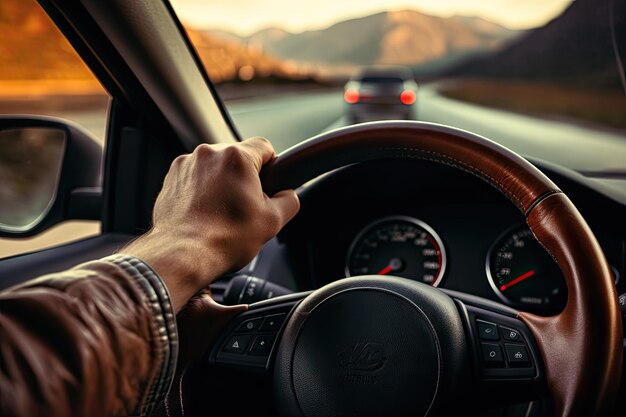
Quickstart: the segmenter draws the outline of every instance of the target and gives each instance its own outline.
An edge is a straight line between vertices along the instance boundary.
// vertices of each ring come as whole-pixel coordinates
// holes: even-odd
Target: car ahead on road
[[[346,116],[349,123],[355,123],[379,120],[413,120],[416,116],[415,109],[418,86],[414,79],[413,73],[409,68],[400,66],[371,66],[358,69],[344,87],[344,100],[346,104]]]
[[[215,300],[224,304],[249,303],[248,310],[234,318],[212,341],[204,357],[186,370],[169,401],[184,401],[184,407],[166,404],[165,411],[172,416],[220,415],[297,416],[469,415],[474,416],[622,416],[626,408],[625,383],[621,378],[624,350],[622,325],[617,294],[626,292],[626,178],[626,161],[593,171],[573,171],[549,161],[524,157],[480,135],[439,124],[396,120],[353,125],[322,133],[280,154],[262,172],[262,184],[268,196],[283,188],[298,189],[302,211],[243,270],[222,277],[210,287]],[[97,236],[0,260],[0,289],[113,253],[150,228],[152,208],[172,160],[204,143],[229,145],[242,139],[216,89],[198,55],[204,38],[195,47],[174,11],[190,2],[155,0],[38,0],[110,95],[105,148],[71,121],[22,114],[0,117],[0,164],[0,187],[15,173],[35,174],[37,166],[51,166],[49,198],[36,199],[42,209],[26,217],[7,211],[17,194],[0,194],[0,237],[20,239],[36,235],[69,220],[100,220],[102,229]],[[216,48],[214,66],[230,62],[226,58],[241,51],[259,53],[251,44],[238,49]],[[576,0],[570,7],[590,7],[592,19],[605,0]],[[594,148],[563,147],[564,154],[587,158]],[[289,106],[273,106],[285,113],[275,119],[276,126],[289,124]],[[211,2],[194,2],[193,11],[199,3],[218,14],[226,11]],[[274,14],[278,11],[262,2],[244,2]],[[244,7],[232,0],[237,23]],[[311,109],[298,109],[309,120],[317,119]],[[504,0],[494,0],[489,10],[503,9]],[[40,27],[29,20],[24,26],[31,32]],[[39,58],[27,47],[21,56]],[[319,10],[321,1],[314,0],[308,5]],[[551,139],[546,137],[532,145],[538,147]],[[333,92],[339,112],[342,100]],[[472,106],[463,104],[469,119]],[[492,121],[474,120],[491,127]],[[198,343],[208,335],[198,333]]]

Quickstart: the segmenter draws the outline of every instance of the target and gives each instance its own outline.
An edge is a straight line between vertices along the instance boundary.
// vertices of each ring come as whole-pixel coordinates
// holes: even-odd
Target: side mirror
[[[76,125],[61,119],[35,116],[0,116],[0,237],[26,237],[34,235],[62,221],[73,219],[96,220],[101,218],[102,204],[102,145],[87,131]]]

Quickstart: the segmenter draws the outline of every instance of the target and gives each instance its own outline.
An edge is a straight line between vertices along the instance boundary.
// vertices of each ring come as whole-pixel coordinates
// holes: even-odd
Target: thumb
[[[270,198],[269,203],[273,210],[278,214],[281,221],[281,228],[293,218],[298,212],[300,208],[300,202],[295,190],[284,190],[275,194]]]
[[[214,301],[208,289],[192,298],[179,314],[177,318],[180,346],[179,344],[179,362],[185,364],[200,359],[209,347],[215,338],[235,316],[247,310],[247,305],[224,306]]]

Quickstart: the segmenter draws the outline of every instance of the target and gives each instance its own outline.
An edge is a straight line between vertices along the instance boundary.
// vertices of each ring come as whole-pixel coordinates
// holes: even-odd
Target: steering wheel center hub
[[[441,386],[448,378],[443,374],[444,360],[448,354],[445,342],[452,334],[447,323],[454,323],[458,315],[450,300],[426,285],[396,278],[371,278],[342,279],[344,285],[332,284],[315,292],[299,305],[287,326],[277,361],[288,366],[277,367],[276,381],[278,404],[285,405],[284,415],[333,416],[426,415],[433,406]]]

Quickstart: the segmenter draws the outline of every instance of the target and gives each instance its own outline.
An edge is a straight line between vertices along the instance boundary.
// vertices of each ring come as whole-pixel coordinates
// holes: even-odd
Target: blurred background
[[[170,1],[242,136],[268,136],[278,152],[321,132],[355,122],[354,105],[367,106],[367,120],[390,118],[390,105],[411,107],[402,117],[451,125],[489,137],[523,154],[553,162],[588,175],[626,177],[626,108],[624,70],[626,51],[626,3],[622,0],[443,0],[436,1],[359,0],[265,0],[174,0]],[[35,0],[1,0],[0,11],[0,114],[40,114],[66,118],[83,126],[100,141],[104,141],[109,97]],[[63,240],[97,233],[98,223],[74,222],[44,236],[20,241],[0,240],[0,256],[22,252]],[[353,75],[374,65],[399,65],[410,70],[412,84],[400,83],[397,92],[388,93]],[[0,150],[0,165],[21,151],[6,146]],[[6,186],[9,175],[0,169],[0,187]]]

